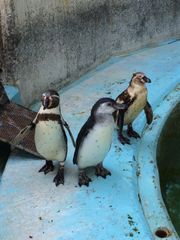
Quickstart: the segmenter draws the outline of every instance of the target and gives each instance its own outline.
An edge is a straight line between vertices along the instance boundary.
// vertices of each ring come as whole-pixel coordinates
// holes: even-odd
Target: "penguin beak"
[[[151,83],[151,80],[145,76],[142,78],[144,81],[144,82],[149,83]]]
[[[126,110],[128,108],[127,104],[122,104],[116,103],[113,105],[114,109],[119,110]]]
[[[49,98],[48,97],[44,97],[42,102],[43,108],[43,110],[47,109],[49,105]]]

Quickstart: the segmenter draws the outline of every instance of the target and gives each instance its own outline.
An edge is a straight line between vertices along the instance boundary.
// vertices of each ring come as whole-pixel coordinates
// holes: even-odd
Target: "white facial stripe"
[[[50,108],[52,106],[53,100],[51,96],[49,98],[50,101],[49,102],[48,108]]]
[[[44,106],[47,98],[44,94],[43,99],[43,104]]]
[[[59,99],[60,97],[57,95],[51,95],[51,97],[54,97]]]
[[[59,99],[60,97],[57,95],[53,95],[47,96],[44,92],[42,95],[44,98],[49,97],[54,97]]]

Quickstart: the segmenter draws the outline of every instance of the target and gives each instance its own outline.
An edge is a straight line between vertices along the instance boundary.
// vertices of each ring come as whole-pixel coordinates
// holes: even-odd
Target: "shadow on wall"
[[[6,74],[6,81],[17,84],[20,87],[22,100],[26,105],[39,96],[41,92],[50,87],[60,87],[77,78],[91,68],[101,63],[113,54],[138,49],[153,43],[159,42],[169,38],[177,38],[180,31],[180,9],[178,0],[173,1],[169,0],[152,1],[146,0],[142,1],[122,0],[103,0],[99,1],[79,0],[72,1],[68,0],[58,1],[54,0],[20,1],[11,1],[6,0],[0,1],[1,21],[4,62],[3,63]]]

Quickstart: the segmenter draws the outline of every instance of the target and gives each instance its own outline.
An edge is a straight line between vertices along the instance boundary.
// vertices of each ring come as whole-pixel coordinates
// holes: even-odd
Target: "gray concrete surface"
[[[32,100],[37,99],[43,90],[50,87],[58,88],[76,79],[85,72],[102,62],[113,54],[119,54],[141,48],[150,44],[154,44],[172,38],[179,38],[180,34],[180,0],[82,0],[63,0],[59,1],[55,0],[0,0],[1,20],[1,36],[0,45],[1,61],[4,65],[6,81],[15,84],[20,88],[22,100],[25,105],[29,104]]]

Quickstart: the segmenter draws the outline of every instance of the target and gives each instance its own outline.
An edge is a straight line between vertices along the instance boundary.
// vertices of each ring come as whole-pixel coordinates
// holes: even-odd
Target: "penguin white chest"
[[[78,164],[79,168],[84,168],[92,166],[96,166],[99,163],[103,161],[111,146],[112,141],[112,137],[114,128],[114,125],[115,124],[112,123],[108,124],[100,125],[102,124],[96,124],[90,131],[86,138],[84,140],[80,147],[78,155]]]
[[[37,151],[48,160],[55,160],[64,161],[66,155],[67,149],[64,133],[63,132],[61,126],[58,122],[59,121],[54,121],[48,120],[50,121],[40,121],[36,124],[35,133],[35,143]]]
[[[129,107],[125,113],[124,119],[124,123],[125,125],[133,122],[135,119],[140,113],[144,108],[146,104],[147,100],[147,90],[145,89],[140,90],[142,91],[138,91],[138,90],[133,93],[136,97],[136,98],[133,103]]]

